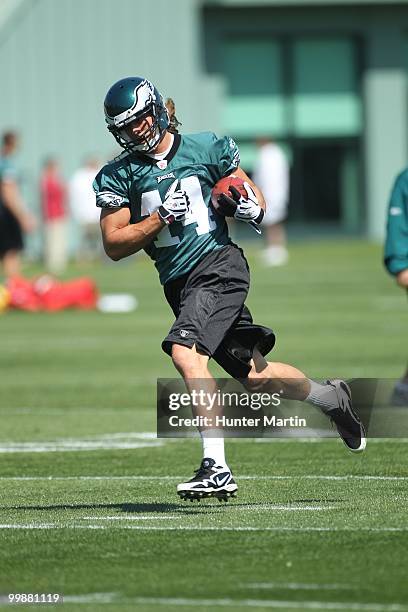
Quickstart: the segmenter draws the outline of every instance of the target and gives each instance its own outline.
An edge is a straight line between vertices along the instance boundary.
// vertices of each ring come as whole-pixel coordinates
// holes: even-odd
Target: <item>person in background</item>
[[[66,192],[65,185],[60,173],[60,168],[58,160],[54,157],[49,157],[44,164],[40,180],[40,186],[41,206],[44,225],[44,235],[45,239],[44,248],[44,260],[47,271],[53,274],[59,274],[63,272],[66,266],[67,260],[67,247],[66,204],[65,206]]]
[[[95,206],[95,195],[92,186],[93,181],[101,166],[99,160],[94,157],[88,157],[84,162],[82,166],[75,171],[69,183],[69,194],[70,208],[73,218],[79,226],[80,234],[80,242],[78,252],[79,259],[95,259],[101,255],[100,233],[99,222],[100,212]]]
[[[388,208],[387,221],[387,227],[384,258],[384,263],[389,273],[394,276],[398,285],[406,291],[408,291],[408,168],[399,174],[395,181],[391,194]],[[408,366],[404,375],[396,384],[391,399],[391,403],[396,406],[408,406]]]
[[[20,191],[18,171],[14,161],[14,157],[19,145],[19,138],[17,132],[8,131],[3,134],[1,147],[0,162],[0,260],[2,264],[5,278],[21,275],[21,252],[24,246],[23,239],[24,233],[34,231],[36,224],[35,218],[27,209]]]
[[[263,221],[266,246],[264,253],[264,261],[266,265],[277,266],[285,264],[288,260],[288,254],[284,221],[287,215],[287,209],[289,193],[289,164],[282,150],[277,144],[266,138],[257,139],[258,154],[256,159],[252,178],[264,195],[267,204],[265,216]]]

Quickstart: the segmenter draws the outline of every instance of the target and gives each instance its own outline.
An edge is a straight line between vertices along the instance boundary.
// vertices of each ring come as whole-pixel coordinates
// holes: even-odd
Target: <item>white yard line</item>
[[[244,532],[332,532],[347,532],[358,533],[362,532],[379,533],[392,532],[399,533],[408,532],[408,527],[354,527],[350,528],[322,527],[255,527],[249,526],[245,527],[239,526],[232,527],[220,526],[199,526],[195,525],[189,526],[165,526],[125,525],[118,524],[115,529],[122,529],[142,531],[194,531],[205,532],[220,531],[235,532],[239,531]],[[108,526],[99,524],[68,523],[66,524],[56,523],[43,523],[9,524],[0,524],[0,529],[87,529],[106,530],[112,528]]]
[[[170,442],[181,442],[188,438],[157,438],[156,432],[129,432],[123,433],[102,434],[97,436],[88,436],[84,438],[59,438],[55,440],[41,441],[6,441],[0,442],[0,453],[38,453],[106,450],[128,450],[149,447],[158,447]],[[302,443],[318,443],[334,439],[330,436],[319,438],[254,438],[241,438],[233,439],[234,442],[245,443],[272,443],[276,442],[283,443],[291,442]],[[408,443],[408,438],[373,438],[368,441],[370,445],[374,443],[390,443],[394,441]],[[198,439],[198,434],[187,439]]]
[[[256,506],[256,512],[261,511],[322,511],[336,509],[338,506],[303,506],[291,504],[282,505],[272,504],[260,504]],[[117,515],[116,516],[106,517],[105,516],[81,517],[81,519],[94,520],[138,520],[138,517],[132,517]],[[241,512],[254,511],[254,507],[248,503],[247,505],[231,505],[230,508],[237,512]],[[154,518],[158,519],[167,517],[154,516],[152,517],[147,515],[141,518]],[[168,515],[169,518],[179,518],[183,516],[182,512],[177,516],[172,516]],[[221,510],[223,507],[218,505],[213,507],[215,511]]]
[[[155,606],[159,605],[180,607],[185,606],[211,608],[215,607],[244,608],[296,609],[303,610],[340,610],[370,612],[407,612],[408,606],[397,604],[361,603],[351,602],[300,601],[250,599],[210,598],[201,599],[195,598],[137,597],[123,597],[119,594],[111,593],[94,593],[96,594],[64,596],[64,603],[72,603],[129,604],[134,605]]]
[[[129,521],[148,520],[165,520],[180,519],[182,515],[173,515],[153,516],[149,515],[127,516],[119,516],[85,516],[80,518],[83,520],[104,520],[108,521],[115,520]]]
[[[105,475],[101,476],[92,476],[88,475],[74,476],[0,476],[0,481],[38,481],[93,480],[122,481],[120,480],[151,481],[176,481],[185,479],[185,474],[181,476],[155,475],[150,476],[144,475],[114,476]],[[236,480],[278,480],[298,480],[298,479],[339,481],[356,480],[403,481],[408,481],[408,476],[391,476],[369,475],[307,475],[299,474],[298,476],[292,475],[285,476],[281,475],[238,475]]]
[[[0,453],[39,453],[62,452],[94,451],[101,450],[129,450],[143,448],[161,447],[163,443],[159,441],[152,443],[139,443],[135,442],[121,443],[112,441],[112,443],[82,442],[71,443],[49,443],[36,445],[32,444],[4,445],[0,446]]]
[[[96,437],[99,439],[124,438],[145,439],[152,439],[157,440],[157,436],[155,432],[116,432],[118,433],[103,434]]]
[[[264,438],[258,438],[236,439],[235,441],[245,442],[243,441],[259,443],[284,443],[282,442],[291,443],[320,443],[331,440],[336,439],[340,441],[337,435],[332,436],[334,437],[329,436],[314,438],[285,438],[281,437],[271,438],[266,437]],[[393,442],[404,443],[408,443],[408,437],[392,437],[388,438],[384,437],[378,438],[368,437],[367,444],[372,445],[372,444],[385,443],[389,444]]]
[[[295,590],[352,590],[360,587],[355,587],[345,584],[331,583],[327,584],[307,583],[281,582],[263,582],[261,583],[249,583],[243,586],[252,589],[261,589],[270,590],[274,589]]]
[[[106,603],[110,604],[116,602],[122,601],[124,599],[117,593],[88,593],[90,594],[78,595],[63,596],[63,603],[75,603],[79,604],[98,603],[102,604]]]
[[[28,524],[0,524],[0,529],[30,529],[28,530],[35,529],[55,529],[58,527],[56,524],[50,523],[40,523],[36,524],[34,523],[30,523]]]
[[[249,504],[234,506],[234,501],[232,506],[230,507],[236,511],[250,511],[254,512],[263,511],[322,511],[336,509],[337,506],[306,505],[292,504],[258,504],[255,509],[253,505]]]
[[[103,450],[119,450],[161,446],[166,442],[161,439],[157,439],[156,434],[149,432],[131,433],[121,433],[103,434],[95,436],[88,436],[81,438],[59,438],[55,440],[47,441],[25,441],[19,442],[13,441],[0,443],[0,453],[35,453],[58,452],[88,451]]]
[[[106,450],[130,450],[144,448],[149,448],[158,447],[164,445],[160,442],[150,443],[138,443],[134,442],[124,443],[116,443],[112,442],[111,444],[85,443],[71,445],[67,444],[63,445],[61,444],[35,445],[20,445],[5,447],[0,447],[0,453],[42,453],[65,452],[76,452]]]
[[[302,478],[302,479],[319,480],[395,480],[408,480],[408,476],[388,476],[366,475],[307,475],[299,474],[298,476],[288,475],[289,476],[281,475],[260,475],[262,476],[251,475],[237,476],[238,479],[249,480],[290,480]]]

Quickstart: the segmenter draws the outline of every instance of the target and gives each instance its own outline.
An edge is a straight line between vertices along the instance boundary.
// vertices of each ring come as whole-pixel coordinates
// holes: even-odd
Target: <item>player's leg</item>
[[[401,379],[397,381],[394,387],[390,402],[393,406],[402,407],[408,407],[408,366],[404,375]]]
[[[206,497],[216,497],[221,500],[225,500],[236,492],[237,488],[225,459],[223,430],[214,427],[208,429],[199,427],[203,448],[203,458],[200,466],[193,478],[178,485],[177,492],[182,499],[199,500]],[[210,415],[207,407],[211,406],[211,416],[214,422],[216,417],[220,412],[220,407],[213,401],[209,404],[208,397],[216,398],[217,390],[215,381],[208,368],[208,355],[198,351],[195,346],[191,347],[176,344],[172,345],[172,359],[175,366],[183,378],[191,396],[198,400],[192,404],[193,417]]]
[[[0,208],[0,255],[2,262],[4,276],[8,278],[21,275],[21,253],[23,249],[23,236],[21,227],[14,215],[6,207]]]
[[[277,362],[268,362],[258,350],[254,349],[252,358],[250,362],[251,368],[246,381],[244,381],[245,386],[252,390],[264,389],[272,393],[279,392],[283,398],[301,401],[304,401],[310,393],[311,387],[309,379],[298,369],[290,365]]]
[[[193,392],[198,381],[198,387],[207,387],[209,392],[216,392],[215,383],[208,369],[208,358],[214,356],[215,352],[234,323],[240,316],[249,286],[249,272],[247,263],[240,249],[233,245],[228,245],[208,254],[187,276],[176,279],[165,286],[165,295],[174,312],[176,319],[162,345],[163,350],[172,357],[174,364],[185,380],[188,388]],[[223,429],[217,431],[213,429],[200,431],[203,443],[203,460],[196,477],[201,478],[205,469],[224,468],[219,477],[214,473],[210,474],[212,481],[204,484],[206,491],[217,497],[222,491],[232,493],[237,489],[225,460],[224,452]],[[179,494],[194,485],[190,483],[182,483],[178,488]]]
[[[175,366],[183,378],[189,393],[198,400],[192,407],[193,416],[208,417],[210,403],[204,400],[210,395],[215,397],[216,391],[216,383],[208,368],[208,363],[209,357],[196,349],[195,345],[191,348],[183,345],[173,344],[172,351],[172,359]],[[203,458],[211,458],[219,465],[226,465],[223,434],[221,429],[212,428],[206,429],[199,427],[200,434],[202,438],[203,448]],[[211,416],[216,416],[220,411],[220,407],[215,404],[211,410]]]
[[[407,368],[402,378],[396,382],[390,400],[390,405],[398,407],[408,407],[408,364]],[[408,288],[406,292],[408,298]]]
[[[362,423],[353,409],[350,388],[343,380],[328,380],[325,386],[307,378],[304,373],[290,365],[274,362],[268,362],[258,350],[254,349],[250,372],[244,384],[249,390],[273,393],[279,392],[282,398],[307,402],[321,409],[336,425],[338,432],[346,446],[353,452],[361,452],[366,446],[365,432]]]
[[[270,266],[278,266],[286,264],[289,257],[286,245],[286,235],[284,226],[282,222],[279,222],[266,225],[265,233],[266,239],[266,247],[264,253],[264,262]]]

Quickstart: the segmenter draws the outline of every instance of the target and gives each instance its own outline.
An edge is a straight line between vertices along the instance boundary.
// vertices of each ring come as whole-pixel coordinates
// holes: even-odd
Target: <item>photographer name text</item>
[[[298,428],[307,427],[306,419],[294,416],[283,418],[276,417],[275,415],[259,417],[242,417],[232,418],[220,415],[214,417],[204,416],[198,416],[190,418],[180,417],[176,415],[171,415],[168,420],[171,427],[178,428],[198,427],[201,428],[230,428],[269,427],[291,427]]]

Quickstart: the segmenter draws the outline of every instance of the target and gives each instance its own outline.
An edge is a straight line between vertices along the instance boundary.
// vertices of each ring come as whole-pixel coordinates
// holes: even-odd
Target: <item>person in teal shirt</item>
[[[394,276],[398,285],[407,291],[408,289],[408,167],[396,177],[391,194],[389,202],[387,218],[387,228],[384,255],[384,263],[389,273]],[[408,366],[404,375],[395,385],[391,400],[393,405],[401,406],[408,406]]]
[[[270,328],[254,323],[245,302],[249,289],[249,267],[242,250],[230,240],[225,215],[250,224],[257,229],[264,216],[265,202],[262,193],[241,168],[239,150],[231,137],[218,138],[214,133],[178,134],[175,112],[166,108],[161,95],[151,82],[141,77],[128,77],[115,83],[108,91],[104,105],[107,127],[125,152],[102,168],[93,182],[97,206],[101,208],[101,228],[104,247],[108,256],[116,261],[144,249],[155,263],[166,297],[176,319],[161,346],[171,358],[191,394],[217,393],[216,384],[208,368],[211,357],[231,376],[239,380],[249,391],[279,393],[285,398],[309,402],[319,407],[336,425],[339,434],[349,450],[357,452],[364,450],[366,442],[364,429],[352,406],[350,389],[344,381],[334,380],[322,385],[308,379],[301,371],[290,365],[265,361],[265,357],[274,346],[275,336]],[[200,428],[203,448],[203,460],[193,479],[178,484],[177,493],[183,500],[210,497],[225,499],[236,492],[237,486],[225,458],[223,429]],[[233,174],[243,180],[246,196],[233,188],[218,198],[217,212],[211,205],[211,191],[219,179]],[[205,417],[209,406],[202,402],[192,407],[194,416]]]
[[[9,131],[4,133],[2,137],[0,157],[0,261],[6,278],[21,275],[21,264],[20,255],[23,248],[23,241],[24,233],[34,231],[36,224],[35,219],[27,209],[22,197],[19,182],[19,175],[14,158],[19,145],[19,138],[17,132]]]

